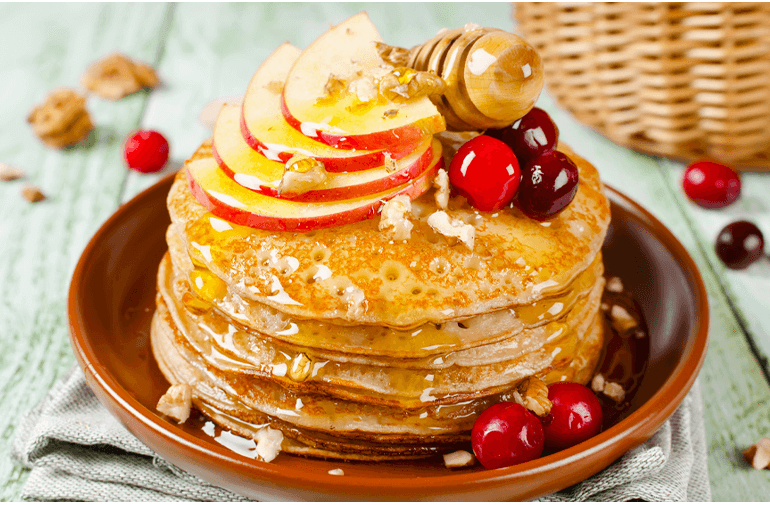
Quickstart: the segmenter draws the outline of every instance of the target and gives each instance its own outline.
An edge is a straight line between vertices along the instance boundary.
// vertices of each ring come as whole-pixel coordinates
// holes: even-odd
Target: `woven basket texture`
[[[644,152],[691,161],[707,158],[749,169],[770,170],[770,3],[518,3],[513,6],[520,33],[539,50],[544,61],[547,88],[560,104],[580,120],[616,142]]]

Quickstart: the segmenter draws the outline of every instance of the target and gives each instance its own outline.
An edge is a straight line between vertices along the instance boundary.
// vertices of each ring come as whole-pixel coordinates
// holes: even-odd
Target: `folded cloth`
[[[22,499],[38,501],[62,500],[70,501],[246,501],[244,497],[207,483],[163,460],[135,438],[101,405],[88,387],[81,369],[75,366],[22,421],[15,435],[12,456],[31,471],[22,491]],[[649,501],[710,501],[710,491],[706,462],[706,447],[700,388],[697,381],[676,412],[650,440],[626,454],[602,472],[572,487],[542,498],[543,501],[624,501],[638,499]]]

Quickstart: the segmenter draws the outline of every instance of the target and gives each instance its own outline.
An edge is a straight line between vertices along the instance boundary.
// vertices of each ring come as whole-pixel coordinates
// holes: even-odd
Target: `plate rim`
[[[269,479],[272,484],[290,483],[291,487],[317,490],[319,485],[343,494],[379,491],[393,491],[394,486],[424,496],[445,495],[459,490],[467,492],[470,485],[492,488],[503,486],[512,478],[533,477],[556,470],[592,454],[614,447],[619,456],[644,442],[675,412],[694,383],[705,359],[710,322],[707,292],[698,268],[688,251],[666,226],[642,206],[623,193],[608,185],[604,185],[605,193],[612,202],[632,209],[636,215],[643,217],[646,225],[656,231],[655,235],[679,261],[695,287],[695,305],[700,316],[696,322],[696,334],[687,357],[672,372],[672,376],[640,407],[617,424],[581,444],[529,462],[500,469],[448,474],[444,476],[403,477],[399,476],[343,478],[266,463],[245,457],[183,431],[143,405],[124,389],[96,357],[81,321],[82,300],[79,296],[83,278],[103,236],[145,200],[156,198],[158,192],[165,194],[176,176],[172,172],[122,205],[105,221],[91,238],[81,254],[73,274],[68,293],[67,307],[71,346],[89,385],[99,399],[126,428],[143,443],[150,446],[145,439],[129,427],[116,410],[122,410],[160,437],[193,451],[198,459],[225,464],[228,471],[237,468],[240,475],[255,480]],[[661,398],[670,396],[674,400],[663,403]],[[162,453],[155,447],[150,447],[154,452]],[[568,487],[572,482],[557,488]]]

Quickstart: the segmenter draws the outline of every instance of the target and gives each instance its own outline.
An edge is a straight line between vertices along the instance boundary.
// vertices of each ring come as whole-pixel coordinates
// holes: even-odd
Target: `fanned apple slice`
[[[302,50],[284,42],[265,60],[253,76],[244,97],[240,122],[241,134],[250,147],[272,160],[286,162],[295,154],[304,154],[323,162],[328,172],[352,172],[382,166],[385,161],[386,152],[393,159],[401,159],[415,149],[417,143],[399,143],[388,147],[388,149],[375,151],[338,149],[307,137],[287,123],[281,111],[281,92],[288,73]]]
[[[326,32],[301,53],[288,75],[282,97],[282,111],[288,123],[305,135],[337,148],[348,149],[382,149],[401,144],[418,142],[420,138],[445,130],[444,119],[427,97],[396,103],[375,99],[363,106],[355,93],[347,92],[338,97],[329,95],[327,84],[335,79],[351,80],[375,70],[383,64],[374,44],[382,39],[365,13],[360,13]]]
[[[213,155],[223,172],[242,186],[253,191],[271,196],[278,196],[277,188],[284,172],[284,163],[269,160],[249,147],[240,135],[239,127],[240,107],[226,104],[221,110],[214,128],[213,143]],[[300,195],[286,198],[294,201],[317,202],[340,200],[379,193],[404,184],[424,171],[432,161],[434,145],[441,145],[438,141],[427,138],[408,156],[395,162],[395,167],[390,169],[385,165],[363,171],[348,173],[330,173],[327,181],[315,188]]]
[[[430,188],[439,169],[443,164],[441,149],[435,149],[433,156],[433,161],[425,171],[408,183],[388,191],[362,197],[325,203],[308,203],[285,200],[256,193],[240,186],[221,171],[216,161],[210,157],[188,162],[185,166],[191,190],[196,199],[205,207],[214,214],[233,223],[271,231],[305,231],[347,224],[371,218],[379,213],[384,202],[402,193],[413,199],[424,193]]]

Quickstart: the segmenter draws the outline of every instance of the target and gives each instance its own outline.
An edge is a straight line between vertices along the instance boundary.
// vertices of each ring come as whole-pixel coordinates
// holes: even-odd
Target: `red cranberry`
[[[730,224],[723,228],[717,237],[716,250],[717,254],[726,266],[732,269],[743,269],[747,267],[762,256],[764,245],[764,241],[762,233],[753,223],[746,221],[738,221]]]
[[[511,402],[504,402],[493,405],[484,411],[476,420],[472,430],[471,439],[474,452],[480,463],[487,469],[494,469],[526,462],[540,457],[544,447],[544,437],[543,430],[540,420],[521,405]]]
[[[689,198],[697,204],[706,208],[720,208],[729,205],[738,199],[741,189],[741,182],[737,173],[728,166],[708,161],[699,161],[690,165],[684,173],[683,184],[684,191]]]
[[[602,424],[603,416],[601,405],[594,393],[587,387],[577,383],[561,382],[549,386],[549,399],[552,403],[551,413],[543,420],[543,425],[546,446],[552,449],[563,449],[577,444],[586,440],[599,433]]]
[[[533,108],[524,116],[508,127],[496,130],[487,130],[486,134],[505,142],[514,152],[522,166],[527,164],[541,154],[554,150],[558,142],[559,130],[548,114],[543,109]]]
[[[577,191],[579,179],[577,165],[566,155],[558,151],[552,151],[539,156],[524,168],[518,194],[519,205],[524,214],[534,219],[543,220],[553,217],[564,209],[573,199]]]
[[[167,140],[158,132],[149,130],[139,130],[132,135],[127,139],[124,149],[125,160],[130,168],[139,172],[146,173],[156,172],[162,169],[169,157],[169,145]]]
[[[514,197],[519,186],[520,176],[520,170],[518,161],[512,150],[503,142],[488,136],[482,135],[472,139],[461,146],[451,161],[448,174],[450,182],[457,192],[465,197],[472,206],[482,211],[496,211],[508,204]]]

